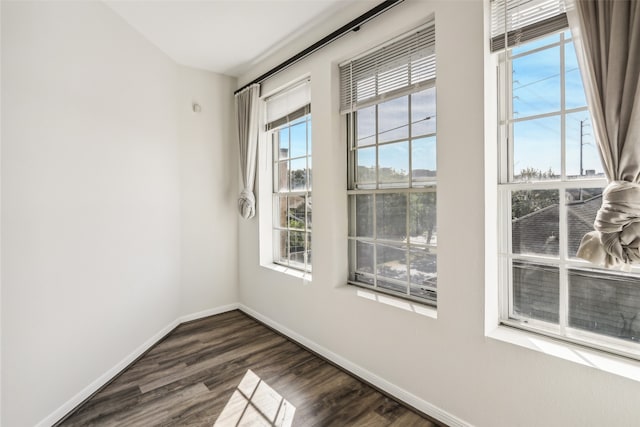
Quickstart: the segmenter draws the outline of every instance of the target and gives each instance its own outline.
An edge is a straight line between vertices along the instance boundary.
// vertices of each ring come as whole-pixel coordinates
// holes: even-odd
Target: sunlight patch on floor
[[[238,426],[260,426],[291,427],[296,408],[272,388],[251,370],[248,370],[213,426],[217,427]]]

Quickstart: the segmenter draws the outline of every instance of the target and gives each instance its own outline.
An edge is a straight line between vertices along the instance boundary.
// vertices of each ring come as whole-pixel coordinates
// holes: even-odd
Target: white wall
[[[180,195],[181,217],[181,314],[187,315],[238,301],[237,274],[237,224],[239,216],[236,206],[238,193],[238,165],[233,93],[237,84],[234,78],[220,76],[204,71],[181,66],[179,70],[180,88],[180,165],[181,191]],[[193,102],[201,106],[201,111],[195,114],[192,109]]]
[[[485,117],[486,102],[496,98],[489,92],[485,93],[485,79],[491,83],[493,75],[485,75],[486,28],[482,1],[408,1],[265,83],[263,94],[309,73],[312,81],[314,190],[313,281],[307,285],[297,278],[259,266],[259,220],[240,221],[240,301],[261,315],[458,418],[479,426],[532,426],[637,425],[640,415],[637,382],[485,336],[485,295],[495,297],[495,283],[485,282],[485,242],[495,242],[494,236],[485,236],[485,196],[495,201],[495,195],[485,194],[485,175],[489,183],[495,182],[494,159],[485,159]],[[438,82],[438,242],[439,298],[437,319],[358,297],[354,288],[345,286],[347,272],[346,143],[344,139],[344,118],[338,115],[338,63],[423,23],[433,13],[436,19]],[[265,63],[238,80],[242,84],[269,68]],[[293,49],[279,53],[281,61],[297,51]],[[259,187],[268,192],[268,184],[261,182]]]
[[[9,427],[33,425],[46,417],[183,314],[236,302],[235,192],[238,182],[229,170],[237,161],[233,147],[228,98],[235,85],[235,79],[179,67],[100,2],[2,2],[2,150],[1,154],[2,256],[2,424]],[[200,115],[191,112],[191,97],[203,105]]]

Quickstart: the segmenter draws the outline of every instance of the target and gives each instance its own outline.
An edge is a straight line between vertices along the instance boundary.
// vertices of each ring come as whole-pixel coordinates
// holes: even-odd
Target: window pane
[[[389,194],[378,194],[376,197],[376,224],[377,238],[380,239],[405,241],[407,233],[407,195],[402,193],[391,193]]]
[[[566,109],[569,109],[587,106],[584,88],[582,82],[581,76],[577,61],[574,44],[568,42],[565,46],[565,101]]]
[[[597,212],[602,203],[602,188],[590,188],[586,189],[566,189],[567,209],[568,243],[568,256],[575,258],[582,238],[587,233],[593,230],[593,226]]]
[[[426,193],[413,193],[410,195],[409,230],[410,241],[412,244],[435,245],[437,241],[436,237],[437,233],[436,198],[436,192],[430,192]]]
[[[351,208],[355,210],[355,221],[351,220],[351,228],[350,235],[353,236],[374,238],[373,206],[373,195],[369,194],[360,195],[350,196],[351,202]]]
[[[279,263],[288,264],[289,242],[288,231],[284,230],[274,230],[274,242],[276,246],[275,251],[274,257],[274,261]]]
[[[406,247],[382,244],[376,244],[376,264],[378,277],[394,279],[399,281],[406,282],[408,270],[407,265],[407,252]],[[406,292],[406,283],[404,285],[400,285],[400,292]],[[381,285],[379,281],[377,285]]]
[[[560,119],[559,115],[539,119],[517,122],[513,124],[514,142],[514,156],[513,173],[515,181],[543,180],[559,178],[561,171],[561,140]]]
[[[373,277],[356,272],[353,275],[355,281],[356,281],[361,284],[365,284],[367,285],[374,286],[375,281]]]
[[[389,280],[385,280],[382,278],[378,278],[377,283],[377,287],[398,293],[406,295],[407,293],[407,285],[403,283],[399,283],[394,281]]]
[[[409,253],[410,259],[410,269],[411,293],[420,294],[421,291],[432,290],[436,287],[437,281],[436,258],[435,253],[431,253],[428,248],[412,248]]]
[[[376,130],[375,113],[376,115],[376,107],[375,105],[357,111],[356,116],[357,125],[356,130],[356,146],[363,146],[375,144],[376,140],[375,136]]]
[[[289,129],[290,128],[286,127],[281,129],[277,133],[279,142],[278,146],[279,146],[279,153],[278,159],[284,159],[289,157]]]
[[[309,193],[306,198],[307,221],[307,229],[311,230],[312,226],[312,197]]]
[[[277,191],[287,191],[289,188],[288,182],[289,178],[289,162],[285,160],[278,163],[278,186]]]
[[[558,255],[559,251],[559,192],[555,190],[522,190],[512,192],[511,198],[512,210],[512,253]]]
[[[289,196],[288,199],[289,200],[288,223],[289,228],[293,229],[304,230],[305,228],[305,200],[304,196]]]
[[[305,234],[307,233],[296,231],[289,231],[289,239],[290,261],[296,263],[300,264],[304,264],[305,244]]]
[[[409,153],[408,149],[409,145],[408,140],[403,142],[388,144],[379,147],[379,183],[401,183],[408,182],[409,158]]]
[[[560,47],[554,47],[514,59],[512,63],[513,87],[513,116],[519,118],[560,110]]]
[[[412,178],[414,182],[427,180],[436,176],[436,136],[417,139],[412,141],[412,151],[411,155],[412,167]]]
[[[312,123],[310,117],[311,116],[307,116],[307,122],[306,120],[307,126],[307,155],[310,156],[312,155]]]
[[[306,156],[307,152],[307,147],[306,122],[303,122],[290,127],[291,134],[290,153],[290,157],[297,157]]]
[[[408,95],[379,104],[378,107],[378,142],[385,142],[408,138],[409,134]]]
[[[412,136],[414,137],[436,133],[436,92],[435,88],[431,88],[411,95],[411,112]]]
[[[566,114],[566,172],[568,178],[574,178],[587,177],[592,178],[597,176],[604,177],[604,172],[597,147],[594,140],[590,117],[588,111]],[[581,157],[582,159],[582,172],[581,169]]]
[[[306,158],[301,159],[291,160],[291,190],[296,191],[306,190]]]
[[[528,318],[541,320],[554,323],[558,323],[559,315],[559,271],[557,267],[547,265],[524,262],[513,262],[513,287],[512,292],[514,314]]]
[[[310,269],[312,262],[312,246],[311,241],[312,235],[309,231],[306,234],[306,257],[307,267]]]
[[[312,157],[310,156],[308,157],[307,158],[307,189],[310,190],[312,189],[312,176],[313,178],[312,171]]]
[[[355,250],[355,270],[359,272],[364,272],[372,274],[374,273],[374,248],[373,244],[363,242],[359,241],[355,241],[351,240],[350,243]]]
[[[600,334],[632,341],[640,341],[640,321],[637,317],[640,312],[640,286],[638,286],[638,276],[622,275],[607,273],[602,273],[595,270],[577,270],[569,270],[569,326]]]
[[[277,218],[275,222],[277,226],[284,228],[288,227],[288,211],[287,196],[277,196],[276,198],[277,214]]]
[[[376,182],[376,147],[370,147],[356,150],[357,164],[356,182],[361,183]]]

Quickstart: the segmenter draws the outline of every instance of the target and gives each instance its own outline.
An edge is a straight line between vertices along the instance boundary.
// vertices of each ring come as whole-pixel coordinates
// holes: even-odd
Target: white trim
[[[359,377],[403,402],[444,423],[452,427],[469,427],[473,425],[449,413],[388,381],[354,363],[307,338],[295,332],[273,320],[242,304],[239,304],[239,309],[245,313],[253,317],[279,332],[313,351],[351,373]]]
[[[98,391],[142,355],[178,326],[183,323],[238,309],[240,304],[234,303],[218,307],[179,317],[160,330],[131,353],[78,393],[49,415],[36,424],[36,427],[47,427],[56,423],[91,396]]]
[[[239,309],[239,303],[233,303],[226,305],[217,307],[186,315],[180,317],[176,320],[180,324],[212,316]]]

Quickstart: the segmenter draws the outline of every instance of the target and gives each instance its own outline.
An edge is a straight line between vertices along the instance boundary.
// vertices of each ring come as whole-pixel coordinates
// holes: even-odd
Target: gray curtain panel
[[[238,205],[240,213],[245,220],[254,217],[256,209],[256,201],[254,193],[254,188],[256,172],[258,138],[259,100],[260,84],[255,84],[248,87],[235,95],[235,101],[237,117],[240,162],[243,184],[243,189],[240,194],[238,201]]]
[[[570,3],[567,11],[571,29],[575,39],[576,51],[593,123],[593,129],[609,184],[603,194],[603,203],[597,215],[594,225],[595,231],[584,235],[577,256],[608,268],[628,269],[631,264],[640,262],[640,1],[632,0],[575,0]]]

